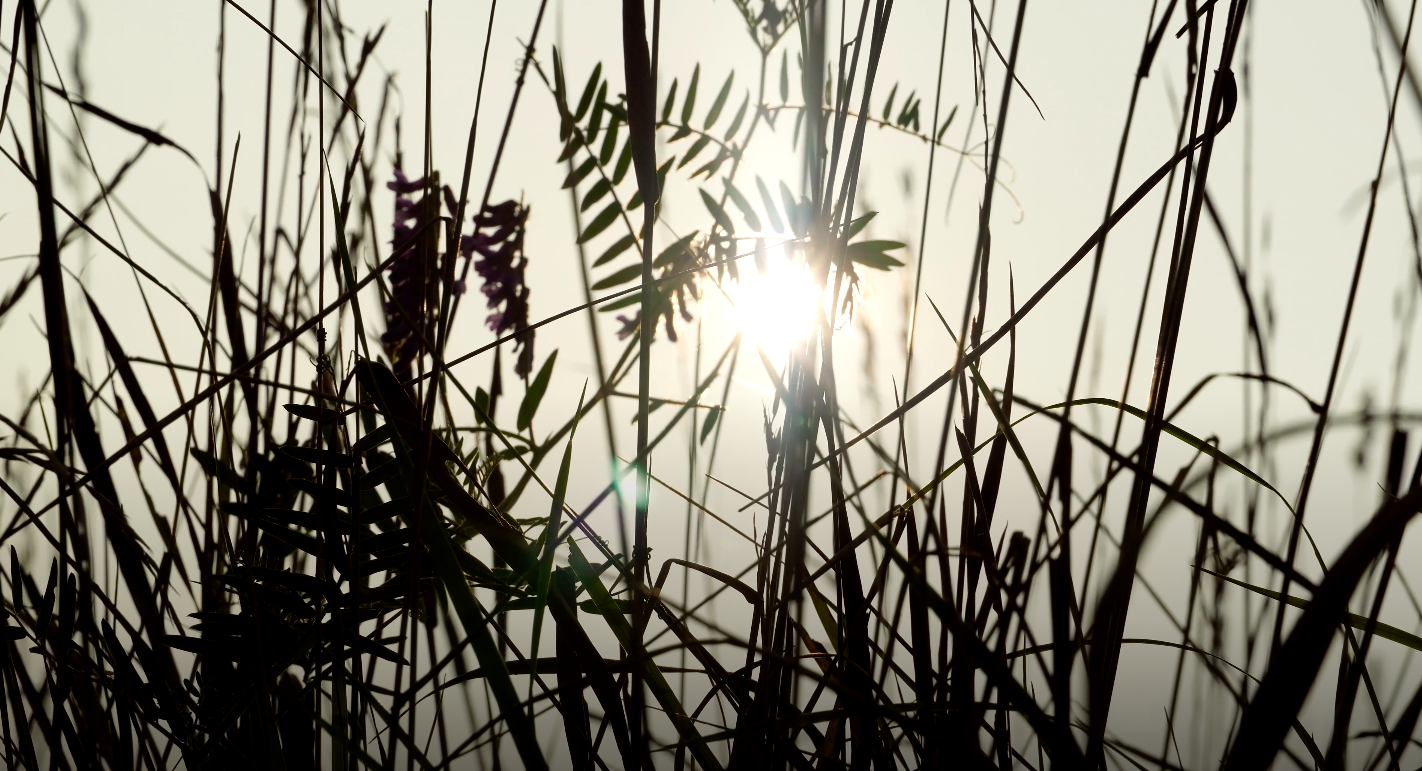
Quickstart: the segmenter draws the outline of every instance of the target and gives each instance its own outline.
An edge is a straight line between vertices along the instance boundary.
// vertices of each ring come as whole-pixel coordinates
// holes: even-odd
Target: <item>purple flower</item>
[[[461,239],[461,253],[467,260],[477,255],[473,267],[483,281],[481,288],[491,312],[486,318],[486,324],[499,337],[511,331],[515,333],[515,345],[519,352],[515,365],[515,374],[526,379],[532,370],[534,334],[528,327],[528,288],[525,282],[526,259],[523,249],[529,209],[513,200],[488,205],[474,217],[475,233]]]
[[[419,354],[421,335],[430,333],[437,300],[435,292],[438,282],[436,274],[436,228],[427,226],[438,217],[438,198],[429,194],[413,197],[427,188],[427,179],[410,180],[398,167],[394,172],[395,179],[387,183],[387,188],[396,193],[392,247],[394,258],[389,268],[390,300],[384,303],[387,330],[381,339],[391,360],[394,372],[402,381],[412,378],[412,364]]]

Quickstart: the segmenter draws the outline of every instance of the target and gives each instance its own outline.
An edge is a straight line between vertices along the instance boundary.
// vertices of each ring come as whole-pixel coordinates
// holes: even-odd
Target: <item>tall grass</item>
[[[1390,195],[1415,212],[1397,133],[1399,112],[1422,104],[1407,58],[1417,3],[1369,4],[1388,102],[1341,319],[1315,359],[1327,386],[1316,396],[1270,370],[1277,332],[1252,257],[1256,217],[1245,195],[1242,243],[1209,184],[1240,156],[1221,143],[1251,128],[1250,3],[1155,0],[1149,10],[1100,219],[1079,223],[1079,244],[1039,286],[1021,287],[992,240],[1012,193],[1007,167],[1018,122],[1041,111],[1020,66],[1034,13],[1027,0],[923,6],[888,1],[734,0],[702,12],[737,15],[746,37],[717,42],[753,65],[717,84],[664,65],[663,21],[681,5],[623,0],[602,64],[576,71],[562,52],[562,7],[540,0],[521,30],[488,4],[461,166],[435,154],[435,31],[445,9],[426,4],[422,80],[376,82],[386,29],[353,30],[338,2],[220,2],[215,161],[166,132],[122,118],[55,61],[36,0],[11,0],[1,125],[7,184],[29,184],[38,217],[0,316],[38,308],[49,375],[3,416],[3,653],[0,662],[0,736],[6,768],[696,768],[715,769],[1411,767],[1422,692],[1389,664],[1422,648],[1422,636],[1382,622],[1384,599],[1404,594],[1422,620],[1401,555],[1403,532],[1422,507],[1422,460],[1410,462],[1406,372],[1422,259],[1400,323],[1393,403],[1383,412],[1341,406],[1351,341],[1390,334],[1354,322],[1375,223]],[[187,300],[122,237],[136,229],[162,248],[165,223],[143,222],[120,201],[128,173],[160,151],[200,169],[211,218],[208,264],[172,252],[203,280],[205,303]],[[1326,437],[1388,429],[1377,501],[1345,543],[1318,546],[1309,532]],[[842,388],[852,370],[835,338],[864,309],[866,285],[887,273],[908,287],[902,339],[878,325],[871,344],[903,352],[891,409],[863,420]],[[1203,240],[1224,244],[1234,283],[1205,289],[1243,309],[1244,367],[1187,383],[1174,373],[1201,280],[1194,262]],[[1101,386],[1090,361],[1115,228],[1138,219],[1153,233],[1119,390]],[[860,185],[873,158],[869,131],[888,132],[922,151],[923,199],[905,202],[919,235],[914,249],[881,237]],[[750,328],[717,345],[710,309],[747,302],[739,287],[782,271],[811,287],[813,317],[781,353]],[[527,199],[496,196],[531,162],[558,168],[577,233],[554,255],[527,251],[540,220]],[[1135,176],[1141,96],[1169,74],[1179,124],[1145,175]],[[263,134],[225,136],[224,73],[264,68]],[[1244,426],[1187,430],[1180,414],[1216,376],[1244,383]],[[900,85],[881,78],[893,24],[941,24],[940,51],[911,52],[921,75]],[[1024,320],[1042,318],[1049,297],[1073,343],[1063,373],[1018,351]],[[140,301],[126,309],[72,267],[77,244],[127,267]],[[928,227],[955,196],[976,197],[969,250],[944,256]],[[538,160],[515,156],[520,120],[533,100],[556,108],[558,141]],[[94,125],[142,140],[139,154],[104,176],[84,135]],[[593,372],[581,379],[546,341],[550,330],[587,323]],[[1188,567],[1183,605],[1153,586],[1142,566],[1155,548]],[[747,150],[774,141],[795,149],[798,179],[766,182]],[[1168,653],[1167,687],[1132,685],[1125,659],[1150,646]],[[585,302],[555,310],[529,287],[561,274]],[[771,384],[759,423],[734,393],[747,369]],[[945,95],[945,61],[971,60],[973,93]],[[228,55],[236,28],[264,36],[265,62]],[[961,260],[965,282],[936,287],[926,262]],[[1146,718],[1120,713],[1144,701],[1162,709],[1160,734],[1136,733]],[[523,48],[512,72],[489,60],[500,35]],[[1284,446],[1307,437],[1296,492],[1276,486],[1298,454]],[[1151,540],[1169,518],[1188,521],[1194,542]],[[1275,418],[1275,403],[1303,397],[1305,423]],[[237,185],[238,159],[260,155],[260,182]],[[762,478],[724,478],[726,457],[763,468]],[[509,102],[485,102],[486,79],[512,78]],[[303,14],[300,37],[280,37],[277,11]],[[1025,384],[1061,377],[1064,398],[1040,397]],[[59,171],[92,184],[92,198],[74,201]],[[949,23],[969,26],[969,50],[951,50]],[[634,405],[630,440],[613,407]],[[245,234],[233,210],[258,211]],[[1047,424],[1054,440],[1018,432]]]

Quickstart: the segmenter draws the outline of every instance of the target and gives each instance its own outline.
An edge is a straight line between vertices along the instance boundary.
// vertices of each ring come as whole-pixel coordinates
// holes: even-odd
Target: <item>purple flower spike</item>
[[[387,183],[387,188],[396,193],[392,247],[394,258],[388,270],[391,299],[384,303],[387,330],[381,338],[396,375],[403,381],[411,379],[413,362],[419,356],[421,333],[429,334],[437,301],[434,292],[438,282],[434,274],[437,230],[425,226],[438,216],[438,199],[429,195],[415,196],[427,187],[425,178],[411,180],[399,169],[394,170],[395,179]]]
[[[500,203],[488,205],[474,217],[475,234],[461,239],[460,252],[467,258],[475,258],[473,267],[483,281],[481,289],[492,312],[486,317],[487,326],[499,337],[511,332],[515,333],[515,345],[519,352],[515,365],[515,374],[526,379],[532,370],[534,333],[528,327],[528,288],[525,282],[526,259],[523,248],[529,209],[512,199]]]

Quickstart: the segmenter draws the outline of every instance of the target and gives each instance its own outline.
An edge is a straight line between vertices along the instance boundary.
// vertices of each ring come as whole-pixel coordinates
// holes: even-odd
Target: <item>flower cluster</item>
[[[524,240],[529,210],[512,199],[496,204],[490,204],[474,217],[475,233],[461,238],[461,253],[467,260],[477,254],[473,267],[483,281],[482,290],[492,311],[486,320],[487,325],[498,337],[512,331],[516,334],[515,345],[519,352],[514,371],[519,377],[526,378],[532,370],[534,334],[528,327],[528,288],[525,282],[526,257],[523,252]]]
[[[421,337],[429,333],[436,306],[436,230],[431,224],[438,216],[438,198],[425,193],[416,200],[415,195],[426,190],[427,179],[410,180],[398,167],[394,171],[395,179],[387,183],[387,188],[395,192],[394,236],[392,240],[393,260],[389,269],[391,299],[384,303],[387,330],[381,338],[391,362],[394,372],[403,382],[412,378],[412,364],[419,354]]]

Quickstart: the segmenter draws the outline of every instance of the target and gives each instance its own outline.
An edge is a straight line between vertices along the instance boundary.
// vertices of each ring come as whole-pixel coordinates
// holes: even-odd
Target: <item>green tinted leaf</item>
[[[1163,431],[1202,453],[1212,458],[1273,493],[1291,512],[1290,502],[1275,487],[1234,458],[1218,449],[1211,443],[1203,440],[1169,422],[1162,423]],[[1078,400],[1073,403],[1096,404],[1116,408],[1143,420],[1147,420],[1147,413],[1132,405],[1105,398],[1087,398]]]
[[[614,200],[588,224],[583,233],[578,239],[578,243],[585,243],[595,237],[602,232],[615,221],[622,211],[620,203]]]
[[[723,108],[733,82],[735,72],[731,71],[707,114],[704,126],[708,131],[714,125],[720,114]]]
[[[582,141],[577,135],[570,137],[559,156],[557,162],[562,163],[571,158],[582,146]]]
[[[776,233],[783,233],[785,228],[776,206],[772,195],[763,180],[757,174],[756,179],[756,183],[771,224]]]
[[[716,174],[722,164],[731,157],[729,151],[723,147],[711,161],[704,165],[691,175],[692,180],[703,174],[709,179]]]
[[[527,430],[540,404],[549,383],[557,355],[556,349],[548,357],[529,386],[521,403],[518,412],[517,427],[519,431]]]
[[[602,255],[597,258],[591,267],[598,267],[612,260],[633,246],[636,242],[635,237],[629,234],[620,239],[605,251]]]
[[[352,455],[361,455],[391,440],[393,436],[393,429],[387,424],[383,424],[366,434],[352,446]]]
[[[604,139],[599,156],[599,162],[605,166],[610,163],[617,146],[617,140],[622,122],[614,120],[611,121]]]
[[[703,444],[713,431],[723,408],[715,407],[710,409],[701,427],[699,441]]]
[[[935,143],[940,143],[944,134],[956,115],[958,108],[956,104],[952,109],[947,117],[942,123],[935,136]]]
[[[485,422],[488,416],[490,399],[488,393],[481,387],[477,387],[474,399],[475,412],[476,420],[481,424]]]
[[[315,422],[331,422],[339,418],[339,413],[329,408],[323,410],[314,405],[294,404],[283,405],[285,410],[296,417]]]
[[[581,120],[586,114],[587,110],[591,103],[596,88],[601,81],[601,63],[597,63],[583,91],[576,111],[574,114],[574,120]]]
[[[640,291],[637,292],[605,305],[598,306],[599,312],[610,312],[633,306],[640,305]]]
[[[630,281],[640,278],[642,266],[639,264],[635,264],[626,267],[595,283],[592,287],[593,290],[601,290],[621,285]]]
[[[878,211],[870,211],[851,221],[848,230],[848,237],[853,238],[861,232],[872,220],[877,215]]]
[[[632,146],[630,141],[624,143],[623,148],[616,165],[612,179],[614,184],[621,184],[630,166],[632,159]]]
[[[588,191],[585,195],[579,210],[585,212],[609,193],[612,189],[611,182],[605,178],[601,178]]]
[[[600,87],[593,101],[593,106],[586,130],[586,141],[589,145],[594,142],[599,132],[603,114],[606,107],[605,101],[607,88],[606,81]]]
[[[523,446],[517,446],[498,451],[490,457],[490,461],[495,463],[514,459],[529,452],[530,448]]]
[[[693,112],[699,80],[699,63],[694,68],[693,75],[688,87],[685,101],[683,104],[681,116],[681,123],[685,125],[690,123]]]
[[[562,184],[562,188],[566,189],[578,184],[591,173],[596,166],[596,158],[589,158],[569,173]]]
[[[890,250],[904,248],[904,244],[899,242],[880,240],[872,240],[851,244],[848,248],[848,255],[852,261],[874,269],[885,270],[904,265],[901,261],[889,256],[885,252]]]
[[[560,115],[560,127],[559,132],[560,140],[565,140],[571,131],[572,125],[566,85],[561,58],[557,46],[553,50],[554,94]]]
[[[892,108],[895,100],[898,84],[896,83],[892,88],[882,112],[882,120],[887,123],[892,113]]]
[[[753,231],[761,231],[761,223],[758,216],[749,202],[733,184],[727,178],[724,182],[727,194],[740,210]]]
[[[657,170],[658,189],[665,189],[666,185],[666,180],[668,173],[672,166],[674,160],[674,156],[667,159]]]
[[[783,179],[779,184],[780,193],[784,202],[789,225],[793,233],[799,238],[805,238],[807,233],[807,224],[801,208]]]
[[[603,609],[599,607],[596,601],[592,600],[583,600],[578,603],[579,609],[586,613],[594,615],[604,615]],[[611,601],[611,609],[616,612],[625,615],[631,613],[630,604],[627,600],[615,600]]]
[[[532,638],[534,642],[532,659],[536,661],[544,610],[548,599],[562,513],[564,509],[570,472],[572,451],[579,418],[582,414],[586,392],[586,380],[573,418],[552,499],[543,537],[544,553],[540,560],[537,584],[537,603]]]
[[[734,224],[731,219],[720,204],[703,189],[699,189],[700,195],[705,206],[720,227],[729,235],[735,232]]]
[[[713,139],[708,135],[703,135],[692,145],[677,166],[678,170],[692,161]]]
[[[665,123],[669,121],[673,108],[677,93],[678,81],[674,78],[663,103],[663,108],[660,122]]]
[[[742,103],[736,113],[731,124],[724,135],[724,140],[729,141],[735,135],[744,119],[748,105],[749,96],[749,92],[747,91]]]
[[[789,94],[788,63],[788,51],[782,51],[782,61],[780,70],[779,91],[782,104],[787,103]]]
[[[700,231],[692,231],[666,247],[660,252],[653,262],[653,268],[662,268],[669,265],[679,253],[686,250],[699,232]]]
[[[1393,626],[1350,612],[1348,622],[1354,629],[1365,631],[1370,624],[1374,624],[1374,635],[1395,642],[1418,651],[1422,651],[1422,638]],[[1283,601],[1294,607],[1305,609],[1310,605],[1310,601],[1290,595],[1286,597],[1277,592],[1235,579],[1204,568],[1198,569],[1222,580],[1269,598],[1276,602]]]
[[[899,127],[907,127],[912,126],[916,131],[918,120],[920,102],[915,97],[914,93],[911,93],[895,122]]]
[[[552,53],[555,81],[554,85],[555,89],[555,96],[557,96],[562,104],[566,106],[567,101],[567,92],[561,57],[558,47],[554,45]]]

